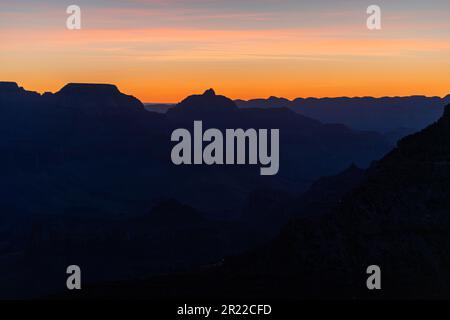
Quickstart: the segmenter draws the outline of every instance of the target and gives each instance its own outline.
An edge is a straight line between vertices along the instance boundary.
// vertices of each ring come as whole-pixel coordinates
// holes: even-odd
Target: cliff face
[[[341,296],[356,297],[367,296],[396,297],[450,297],[450,239],[448,235],[450,228],[450,106],[447,106],[443,116],[440,120],[422,131],[402,140],[398,147],[369,169],[366,178],[359,187],[344,197],[339,206],[328,214],[300,217],[286,226],[279,237],[263,251],[230,262],[231,270],[247,273],[259,273],[269,278],[289,275],[289,282],[281,282],[274,287],[266,283],[267,288],[280,290],[277,294],[295,296]],[[370,265],[379,265],[382,271],[382,291],[376,294],[366,289],[366,268]]]
[[[10,114],[16,113],[28,104],[32,104],[37,103],[41,100],[41,95],[35,92],[27,91],[21,87],[19,87],[17,83],[13,82],[0,82],[0,111],[2,114],[7,112]],[[12,109],[11,106],[15,106]]]
[[[48,97],[51,102],[52,98],[58,104],[66,107],[75,108],[80,112],[93,115],[103,116],[119,115],[123,116],[132,113],[134,114],[139,113],[145,114],[145,110],[143,105],[139,100],[132,96],[121,93],[115,85],[103,84],[68,84],[58,92],[53,95],[49,95]]]
[[[229,115],[238,109],[235,103],[230,99],[224,96],[217,95],[213,89],[210,89],[205,91],[202,95],[192,95],[188,97],[167,112],[168,117],[173,120],[178,121],[181,119],[185,121],[187,120],[191,121],[196,119],[200,119],[204,120],[209,119],[215,119]]]
[[[4,118],[13,116],[15,121],[29,117],[35,122],[52,118],[56,120],[64,120],[59,117],[81,117],[85,116],[90,117],[115,117],[113,116],[126,117],[133,116],[137,118],[146,116],[149,117],[149,113],[145,111],[143,104],[133,96],[126,95],[120,92],[116,86],[107,84],[68,84],[55,94],[51,93],[40,94],[23,89],[13,82],[0,82],[0,110]]]
[[[24,170],[32,169],[35,173],[48,171],[55,172],[55,181],[70,174],[59,170],[67,170],[79,176],[81,168],[91,168],[83,173],[90,188],[106,179],[117,181],[117,176],[127,176],[126,182],[133,185],[141,179],[154,198],[171,190],[169,196],[204,211],[222,217],[237,217],[248,194],[258,187],[280,190],[302,191],[314,180],[321,176],[335,174],[353,162],[365,166],[385,153],[391,147],[380,134],[353,131],[342,125],[326,125],[283,108],[274,110],[238,109],[233,101],[210,90],[187,98],[165,115],[147,111],[137,99],[120,92],[116,86],[104,84],[68,84],[58,92],[41,94],[24,90],[14,83],[0,84],[0,151],[7,156],[0,159],[3,171]],[[171,148],[170,133],[177,128],[192,128],[193,120],[203,120],[203,128],[279,128],[282,133],[280,139],[280,173],[272,179],[259,178],[258,167],[174,167],[170,159]],[[149,173],[149,177],[142,175],[142,171]],[[105,161],[110,163],[111,168],[105,165]],[[134,193],[131,188],[127,194]],[[142,191],[142,197],[148,196]],[[47,188],[40,188],[44,193]]]

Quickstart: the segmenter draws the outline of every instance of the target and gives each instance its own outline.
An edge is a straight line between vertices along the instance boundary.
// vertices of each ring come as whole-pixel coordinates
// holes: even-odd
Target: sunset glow
[[[83,28],[78,31],[66,30],[65,25],[67,4],[59,1],[29,1],[30,5],[20,4],[0,4],[0,50],[1,80],[17,82],[28,89],[40,92],[56,91],[69,82],[114,83],[125,93],[134,95],[145,102],[176,102],[188,95],[213,86],[219,93],[235,98],[247,99],[275,95],[289,98],[313,96],[382,96],[422,94],[443,96],[449,93],[448,75],[450,71],[450,12],[445,1],[431,1],[429,7],[422,1],[396,1],[395,6],[387,1],[379,1],[383,9],[383,30],[369,31],[365,24],[367,4],[359,1],[323,1],[323,5],[307,5],[300,1],[257,1],[266,5],[255,7],[256,1],[198,1],[77,1],[82,10]]]

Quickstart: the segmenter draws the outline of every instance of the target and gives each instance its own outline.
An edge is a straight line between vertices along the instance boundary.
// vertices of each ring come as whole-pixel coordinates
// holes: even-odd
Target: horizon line
[[[433,98],[437,98],[444,99],[450,96],[450,93],[441,96],[437,95],[433,95],[429,96],[425,94],[421,94],[415,93],[416,94],[404,95],[382,95],[378,96],[370,95],[346,96],[347,95],[337,96],[308,96],[304,97],[298,96],[292,99],[286,98],[282,96],[277,96],[271,95],[267,97],[262,97],[260,96],[248,99],[234,98],[224,95],[223,96],[227,97],[234,101],[242,101],[263,100],[267,100],[271,98],[280,99],[284,99],[292,102],[298,99],[340,99],[344,98],[351,99],[374,98],[372,99],[395,98],[418,97]],[[54,94],[56,93],[66,86],[70,84],[87,85],[111,85],[116,87],[122,94],[131,95],[139,100],[142,104],[147,105],[155,105],[159,104],[166,105],[173,105],[177,104],[187,97],[183,98],[179,101],[173,102],[165,101],[167,102],[152,102],[144,101],[138,97],[131,94],[126,93],[122,92],[116,84],[112,83],[83,82],[68,82],[64,85],[57,91],[45,91],[33,90],[27,89],[15,81],[8,81],[0,80],[0,84],[3,83],[13,83],[24,90],[37,93],[42,96],[46,93],[50,93]],[[192,93],[192,95],[197,95],[202,93]]]

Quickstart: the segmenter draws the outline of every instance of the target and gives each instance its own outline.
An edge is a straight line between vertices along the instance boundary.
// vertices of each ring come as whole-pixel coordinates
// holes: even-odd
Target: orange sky
[[[407,15],[386,15],[382,31],[369,31],[365,26],[365,16],[363,11],[360,20],[346,19],[328,23],[297,26],[293,25],[248,26],[238,27],[227,25],[216,27],[149,25],[118,27],[111,26],[101,27],[93,23],[79,31],[70,31],[52,22],[32,28],[20,25],[20,17],[30,25],[30,15],[4,12],[3,17],[13,21],[16,14],[19,22],[10,25],[4,22],[0,25],[0,50],[1,80],[17,82],[27,89],[41,92],[56,91],[69,82],[114,83],[125,93],[134,95],[145,102],[176,102],[188,95],[213,87],[218,92],[233,98],[247,99],[275,95],[289,98],[313,96],[377,96],[418,94],[443,96],[450,93],[450,23],[438,13],[432,13],[441,19],[427,19],[416,24],[410,21],[411,12]],[[132,11],[129,15],[136,15],[141,11]],[[51,10],[49,21],[56,14]],[[349,12],[349,18],[358,13]]]

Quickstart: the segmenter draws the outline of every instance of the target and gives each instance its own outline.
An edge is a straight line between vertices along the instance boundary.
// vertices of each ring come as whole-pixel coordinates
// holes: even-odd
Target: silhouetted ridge
[[[323,197],[324,194],[335,193],[341,196],[343,195],[342,192],[347,192],[351,190],[357,186],[362,180],[366,171],[356,166],[353,162],[347,169],[336,175],[323,177],[314,182],[310,188],[307,193],[309,198],[314,198],[310,193],[316,193]]]
[[[272,96],[268,98],[267,102],[275,107],[288,107],[291,102],[291,101],[285,98]]]
[[[420,96],[395,97],[383,97],[379,98],[369,97],[354,97],[318,98],[297,98],[291,101],[286,99],[273,97],[267,99],[235,100],[239,108],[268,108],[287,107],[301,114],[318,120],[324,123],[340,123],[359,130],[373,130],[381,132],[387,132],[401,128],[405,128],[412,132],[418,131],[439,118],[442,112],[443,106],[450,103],[450,94],[444,98]]]
[[[450,105],[447,105],[441,118],[435,123],[415,134],[406,137],[399,141],[397,152],[403,156],[415,161],[446,162],[450,160],[450,145],[449,141],[450,133]]]
[[[289,274],[289,279],[278,290],[286,296],[304,296],[321,295],[363,297],[369,293],[364,285],[366,280],[364,272],[366,266],[373,264],[381,266],[384,279],[389,279],[388,285],[383,288],[383,297],[450,297],[449,287],[445,285],[450,278],[450,268],[448,232],[450,225],[450,191],[448,187],[450,179],[450,106],[447,106],[441,119],[420,132],[401,140],[398,147],[376,163],[361,176],[354,167],[347,170],[356,172],[355,178],[359,185],[353,190],[339,199],[339,205],[317,216],[317,208],[308,205],[301,210],[311,210],[307,216],[301,216],[286,226],[278,238],[262,251],[242,256],[236,261],[231,261],[229,267],[233,273],[276,275],[282,280]],[[269,293],[273,291],[269,281],[260,286]],[[315,199],[310,194],[307,199]],[[311,189],[318,186],[317,182]]]
[[[209,88],[211,89],[206,90],[203,95],[204,96],[215,96],[216,94],[214,90],[215,89]]]
[[[105,84],[86,84],[72,83],[65,86],[58,92],[53,95],[48,95],[47,98],[51,99],[55,99],[57,104],[67,107],[73,108],[81,112],[98,115],[116,115],[133,114],[141,111],[145,111],[143,104],[139,100],[132,96],[121,93],[115,85]]]
[[[18,109],[18,105],[24,106],[35,103],[39,102],[41,95],[35,92],[25,90],[24,88],[18,86],[18,84],[14,82],[0,82],[0,106],[3,106],[9,109]]]
[[[0,82],[0,92],[17,91],[19,90],[19,86],[14,82]]]
[[[188,97],[181,102],[173,108],[168,111],[167,114],[172,117],[184,116],[193,117],[197,117],[205,115],[218,115],[226,113],[233,111],[238,110],[236,104],[230,99],[224,96],[217,95],[213,89],[209,89],[201,95],[192,95]]]
[[[91,95],[89,94],[96,95],[117,95],[121,94],[117,87],[115,85],[107,84],[91,84],[73,83],[69,83],[60,90],[57,94],[70,95]]]
[[[316,216],[330,212],[342,199],[344,195],[355,189],[364,179],[366,171],[361,169],[354,164],[351,164],[347,169],[336,175],[322,177],[312,184],[308,191],[299,196],[293,206],[292,210],[294,215],[299,216],[304,216],[311,215]]]
[[[37,289],[54,290],[54,274],[67,266],[59,266],[77,256],[81,264],[98,265],[99,276],[92,276],[92,281],[129,278],[180,270],[194,266],[214,264],[230,254],[235,254],[262,242],[276,232],[276,228],[291,216],[291,205],[297,194],[304,191],[320,176],[330,176],[348,167],[353,162],[364,167],[385,153],[389,147],[379,134],[353,131],[343,125],[326,125],[285,108],[238,110],[231,99],[218,95],[211,89],[200,95],[190,96],[173,109],[182,115],[174,121],[163,115],[145,111],[137,99],[123,94],[113,85],[71,84],[54,93],[40,95],[6,84],[19,93],[0,97],[0,130],[4,138],[0,143],[2,180],[8,187],[3,192],[1,218],[13,220],[3,228],[0,250],[9,256],[2,270],[14,268],[14,263],[20,260],[21,270],[13,270],[13,278],[23,277],[24,295],[28,289],[29,279],[40,279],[35,284]],[[173,145],[169,134],[176,128],[192,129],[193,120],[204,120],[203,128],[217,128],[223,132],[229,128],[280,129],[280,173],[271,177],[260,176],[258,166],[176,166],[171,163],[170,156]],[[326,184],[324,180],[313,189],[322,195],[310,193],[305,197],[309,201],[301,212],[314,214],[317,207],[323,212],[333,206],[348,187],[352,187],[360,176],[351,174]],[[0,286],[0,294],[10,294],[6,288]],[[312,256],[317,246],[307,247]],[[177,201],[158,202],[170,197]],[[104,269],[111,273],[106,278],[103,274]],[[16,213],[25,216],[16,221]],[[34,220],[41,219],[36,230]],[[45,268],[47,274],[41,275],[41,268]],[[8,255],[20,251],[20,255]]]
[[[444,98],[443,97],[444,104],[449,104],[450,102],[450,94],[448,95]]]
[[[449,104],[445,107],[444,112],[442,119],[447,121],[450,120],[450,104]]]

